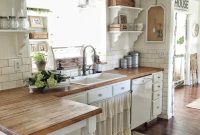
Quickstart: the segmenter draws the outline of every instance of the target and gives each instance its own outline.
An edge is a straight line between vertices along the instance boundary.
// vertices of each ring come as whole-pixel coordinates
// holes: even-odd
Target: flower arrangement
[[[54,88],[58,85],[57,84],[66,80],[66,76],[65,78],[63,75],[55,73],[50,71],[44,71],[46,70],[42,71],[33,75],[33,77],[29,78],[28,81],[29,86],[34,86],[42,93],[43,93],[45,88]]]

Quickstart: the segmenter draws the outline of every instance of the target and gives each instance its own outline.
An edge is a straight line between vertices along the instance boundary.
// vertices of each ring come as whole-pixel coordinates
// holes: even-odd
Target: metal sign
[[[187,10],[189,9],[189,0],[175,0],[175,7],[176,9]]]

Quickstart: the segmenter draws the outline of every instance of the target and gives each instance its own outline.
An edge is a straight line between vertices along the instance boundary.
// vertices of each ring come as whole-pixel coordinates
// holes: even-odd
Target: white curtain
[[[97,115],[97,126],[96,135],[131,135],[130,122],[130,117],[131,99],[131,95],[129,92],[127,93],[116,96],[113,98],[97,103],[91,104],[94,106],[96,106],[102,108],[103,112],[101,114]]]

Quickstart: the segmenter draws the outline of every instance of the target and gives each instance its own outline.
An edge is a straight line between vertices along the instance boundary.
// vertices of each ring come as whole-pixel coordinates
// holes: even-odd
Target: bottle
[[[101,73],[102,71],[102,65],[100,59],[98,58],[96,62],[96,73]]]

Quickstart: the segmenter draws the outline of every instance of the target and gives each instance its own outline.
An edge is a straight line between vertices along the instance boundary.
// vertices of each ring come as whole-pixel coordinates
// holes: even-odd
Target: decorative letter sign
[[[176,9],[187,10],[189,9],[189,0],[175,0],[175,7]]]

